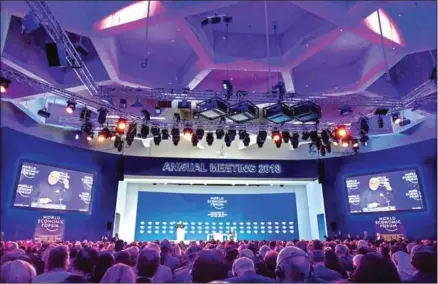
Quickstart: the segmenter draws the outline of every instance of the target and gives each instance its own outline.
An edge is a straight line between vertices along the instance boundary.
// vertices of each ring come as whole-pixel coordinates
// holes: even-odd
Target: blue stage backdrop
[[[137,211],[135,240],[140,241],[162,239],[176,240],[176,223],[184,222],[186,231],[185,240],[206,240],[208,234],[216,232],[226,234],[232,229],[236,231],[238,239],[268,240],[299,239],[298,225],[295,193],[267,194],[191,194],[171,193],[139,192]]]

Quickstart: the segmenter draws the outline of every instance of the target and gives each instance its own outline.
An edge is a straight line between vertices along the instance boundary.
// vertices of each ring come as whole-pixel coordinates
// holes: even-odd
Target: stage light
[[[341,117],[342,116],[346,116],[352,114],[352,108],[348,105],[343,105],[339,108],[340,112]]]
[[[231,91],[232,93],[233,89],[233,88],[230,80],[223,80],[222,83],[223,89],[228,92]]]
[[[155,127],[151,127],[151,133],[153,137],[156,137],[161,136],[160,133],[160,129],[161,128],[157,127],[153,126]]]
[[[401,121],[400,114],[398,113],[393,113],[391,116],[392,120],[394,124],[399,125]]]
[[[50,115],[50,111],[49,113],[46,108],[42,108],[44,109],[41,109],[36,113],[40,116],[45,118],[49,118],[51,114]]]
[[[105,137],[103,133],[101,132],[99,132],[97,140],[100,142],[101,142],[105,141]]]
[[[191,139],[192,144],[195,148],[198,144],[199,142],[198,136],[196,134],[192,134]]]
[[[210,99],[202,102],[201,102],[196,105],[196,113],[201,116],[207,119],[212,120],[227,115],[229,112],[230,107],[228,102],[224,100],[217,97],[214,97]]]
[[[280,148],[282,143],[282,139],[281,135],[279,131],[274,130],[273,132],[272,130],[271,136],[272,134],[272,139],[274,142],[277,148]]]
[[[407,119],[403,119],[399,124],[400,127],[403,127],[410,124],[411,122],[411,120]]]
[[[208,146],[212,146],[212,145],[214,141],[214,137],[213,133],[210,132],[206,134],[206,141]]]
[[[224,137],[224,140],[226,147],[230,147],[232,142],[231,138],[230,137],[229,133],[226,133]]]
[[[168,140],[169,138],[169,133],[168,129],[162,129],[161,133],[162,139],[163,140]]]
[[[293,133],[291,139],[291,144],[293,149],[297,149],[299,145],[299,134],[297,133]]]
[[[339,126],[336,131],[336,137],[342,138],[341,139],[346,137],[347,135],[348,134],[346,129],[345,126]]]
[[[67,101],[66,112],[70,114],[71,114],[75,111],[76,107],[76,102],[70,101],[71,100]]]
[[[241,140],[245,139],[245,138],[247,134],[246,130],[239,130],[239,140]]]
[[[220,140],[223,139],[223,138],[225,134],[224,130],[222,129],[217,129],[216,132],[216,139]]]
[[[6,93],[8,89],[11,82],[12,81],[5,78],[1,77],[0,78],[0,92],[2,93]]]
[[[353,151],[356,152],[358,152],[359,148],[359,143],[357,139],[353,139],[352,142]]]
[[[306,131],[305,130],[302,134],[302,139],[303,141],[307,141],[309,139],[310,135],[310,133]]]
[[[102,125],[103,124],[107,121],[106,120],[108,110],[104,108],[100,108],[98,111],[98,123]]]
[[[259,108],[254,104],[248,101],[243,101],[231,106],[227,115],[227,117],[237,123],[241,123],[249,121],[255,119],[259,117]],[[242,94],[241,90],[238,94]]]
[[[364,134],[367,134],[369,131],[369,126],[368,119],[366,118],[361,118],[360,121],[360,132]]]
[[[333,144],[336,146],[340,145],[339,144],[336,140],[332,142],[334,143]]]
[[[330,136],[329,134],[330,132],[327,128],[325,131],[324,129],[321,133],[321,137],[322,141],[324,144],[325,145],[329,144],[330,143],[329,138],[330,140]]]
[[[92,141],[94,137],[94,133],[91,133],[87,135],[87,139],[88,141]]]
[[[231,141],[231,142],[234,141],[237,134],[237,131],[234,129],[230,129],[227,131],[227,135],[228,134]]]
[[[346,148],[346,146],[347,148],[349,144],[348,141],[343,141],[342,143],[342,147]]]
[[[204,135],[204,130],[200,128],[198,128],[195,133],[196,133],[196,134],[198,138],[198,140],[202,140]]]
[[[326,144],[325,146],[327,153],[331,153],[331,143]]]
[[[280,81],[276,84],[277,85],[272,86],[272,93],[283,96],[284,95],[286,94],[286,90],[284,82]]]
[[[160,145],[161,141],[161,136],[154,136],[153,140],[155,145],[158,146]]]
[[[244,146],[247,147],[248,147],[251,141],[250,136],[247,132],[246,135],[244,139],[242,141]]]
[[[379,128],[383,128],[384,126],[384,122],[382,117],[380,116],[379,116],[377,121],[378,125]]]
[[[93,126],[91,122],[89,121],[86,122],[82,125],[81,130],[87,134],[88,136],[93,130]]]
[[[171,131],[172,141],[175,146],[177,146],[180,140],[180,132],[179,128],[173,128]]]
[[[146,139],[149,133],[149,128],[146,124],[142,124],[140,130],[140,134],[142,139]]]
[[[87,107],[84,107],[81,111],[80,115],[80,119],[85,120],[89,120],[91,116],[91,110],[87,109]]]
[[[320,106],[310,101],[304,101],[306,102],[301,102],[296,105],[290,106],[290,110],[292,114],[292,118],[297,120],[303,123],[319,121],[322,115]]]
[[[127,108],[127,102],[126,98],[120,98],[119,103],[119,108],[123,109]]]
[[[260,132],[258,133],[256,142],[259,148],[262,148],[266,140],[267,136],[267,132],[263,130],[260,130],[262,131],[258,131]]]
[[[127,126],[127,120],[122,118],[119,118],[116,126],[116,132],[120,134],[124,134],[124,132]]]
[[[181,117],[179,113],[174,113],[174,119],[177,123],[178,122],[181,120]]]
[[[287,122],[293,119],[293,113],[289,106],[283,103],[277,103],[263,108],[263,117],[268,120],[274,123],[278,124]]]
[[[174,145],[174,146],[178,146],[180,140],[180,136],[172,136],[172,141]]]
[[[143,118],[145,122],[146,122],[150,120],[150,112],[147,110],[145,109],[140,112],[143,114],[144,118]]]
[[[367,146],[367,141],[368,143],[369,137],[367,135],[363,134],[362,136],[361,134],[361,137],[359,141],[360,141],[362,145]]]
[[[282,131],[281,135],[283,139],[284,144],[285,143],[289,143],[290,138],[290,134],[289,131]]]
[[[126,135],[126,142],[128,146],[131,146],[134,139],[137,133],[137,124],[135,123],[131,123],[128,128]]]
[[[83,132],[79,131],[75,131],[75,140],[79,140],[81,136],[81,133]]]
[[[159,105],[156,105],[155,108],[155,114],[161,114],[161,109]]]
[[[184,128],[183,133],[183,134],[186,139],[190,139],[193,133],[193,130],[190,128]]]

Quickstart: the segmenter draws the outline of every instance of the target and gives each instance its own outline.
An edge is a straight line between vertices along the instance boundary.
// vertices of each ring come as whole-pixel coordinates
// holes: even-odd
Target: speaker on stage
[[[67,62],[65,53],[65,49],[63,45],[58,43],[50,42],[51,43],[46,43],[45,48],[47,58],[49,67],[63,67],[67,66]]]

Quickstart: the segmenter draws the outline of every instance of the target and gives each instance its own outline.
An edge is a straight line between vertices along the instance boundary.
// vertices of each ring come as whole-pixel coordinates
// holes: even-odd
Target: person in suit
[[[71,193],[69,189],[69,184],[68,179],[64,178],[63,180],[61,173],[57,171],[52,171],[48,177],[47,182],[41,182],[38,187],[35,188],[40,190],[34,190],[31,195],[31,202],[43,205],[49,204],[58,205],[68,204],[70,197]]]
[[[236,260],[233,264],[232,270],[234,277],[226,279],[225,281],[231,283],[272,283],[275,281],[271,278],[265,277],[257,274],[255,270],[254,262],[250,259],[246,257],[241,257]]]
[[[179,266],[179,259],[170,255],[171,243],[166,239],[165,239],[161,242],[160,246],[161,252],[161,264],[168,267],[173,271]]]
[[[375,209],[376,208],[394,206],[391,203],[393,199],[392,192],[392,188],[388,181],[382,181],[383,177],[372,177],[369,181],[369,189],[365,189],[360,198],[361,202],[361,206],[366,213],[371,209]]]
[[[328,282],[337,281],[341,279],[342,279],[342,275],[338,272],[333,270],[326,267],[325,262],[326,261],[324,252],[320,250],[315,250],[312,255],[313,265],[314,269],[313,272],[316,277]]]

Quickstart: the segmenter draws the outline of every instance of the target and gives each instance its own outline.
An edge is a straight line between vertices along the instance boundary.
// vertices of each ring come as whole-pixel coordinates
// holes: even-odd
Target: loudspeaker
[[[317,163],[318,173],[318,180],[319,184],[323,184],[324,182],[325,176],[325,172],[324,165],[322,161],[318,161]]]
[[[67,66],[67,61],[65,57],[65,49],[63,45],[62,44],[54,43],[46,43],[45,48],[47,58],[49,67],[63,67]]]
[[[109,231],[113,230],[112,229],[113,224],[110,220],[109,222],[107,222],[106,226],[106,230]]]
[[[124,156],[120,156],[119,160],[118,161],[118,165],[117,172],[118,180],[120,181],[124,181],[125,162],[125,160]]]
[[[335,233],[338,231],[338,227],[337,222],[331,222],[330,225],[331,231]]]

